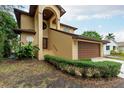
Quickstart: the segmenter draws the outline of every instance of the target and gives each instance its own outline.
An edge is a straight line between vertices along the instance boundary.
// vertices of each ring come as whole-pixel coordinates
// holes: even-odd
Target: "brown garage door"
[[[90,58],[99,57],[100,55],[100,44],[93,43],[83,42],[78,42],[78,54],[79,58]]]

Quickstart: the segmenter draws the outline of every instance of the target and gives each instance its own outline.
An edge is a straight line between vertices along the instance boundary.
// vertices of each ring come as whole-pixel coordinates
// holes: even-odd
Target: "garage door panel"
[[[100,55],[100,44],[94,43],[82,42],[78,42],[78,52],[79,58],[88,58],[99,57]]]

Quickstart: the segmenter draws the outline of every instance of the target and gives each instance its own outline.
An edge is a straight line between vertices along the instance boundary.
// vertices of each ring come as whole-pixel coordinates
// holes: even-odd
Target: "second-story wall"
[[[20,26],[21,24],[21,29],[34,29],[34,18],[24,14],[22,14],[21,17],[21,23]]]
[[[72,59],[72,43],[73,41],[71,36],[52,30],[49,30],[49,36],[48,40],[49,44],[48,43],[48,48],[54,52],[55,54],[55,55],[63,57],[70,59]],[[65,43],[62,43],[63,42]]]

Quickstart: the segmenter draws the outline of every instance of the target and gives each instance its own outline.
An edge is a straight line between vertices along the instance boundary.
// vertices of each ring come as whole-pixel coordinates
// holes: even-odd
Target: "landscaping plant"
[[[37,46],[33,46],[32,43],[33,42],[30,42],[26,45],[19,45],[19,46],[15,51],[16,57],[20,59],[29,58],[34,58],[39,49]]]
[[[84,77],[102,77],[106,78],[111,77],[115,77],[120,73],[121,63],[111,62],[108,61],[100,62],[84,61],[80,61],[70,60],[59,57],[58,57],[47,55],[44,56],[45,61],[49,62],[54,65],[58,68],[71,74],[72,75],[76,75]]]
[[[124,53],[120,50],[118,52],[114,50],[111,50],[110,54],[114,56],[117,56],[124,57]]]

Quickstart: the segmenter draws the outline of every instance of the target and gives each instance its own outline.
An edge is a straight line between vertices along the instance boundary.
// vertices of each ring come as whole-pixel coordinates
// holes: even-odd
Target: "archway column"
[[[39,5],[38,10],[38,46],[40,50],[38,52],[38,60],[43,60],[43,14],[42,7],[41,9]]]
[[[59,30],[60,30],[60,18],[56,18],[56,29]]]

